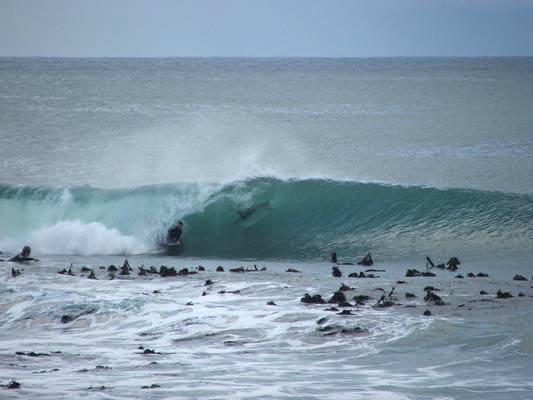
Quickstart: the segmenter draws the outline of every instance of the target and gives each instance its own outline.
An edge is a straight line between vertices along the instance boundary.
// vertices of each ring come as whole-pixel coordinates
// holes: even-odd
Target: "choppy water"
[[[23,275],[13,279],[2,277],[0,297],[2,338],[0,352],[2,383],[14,376],[24,385],[20,391],[3,392],[3,398],[56,398],[60,397],[111,398],[267,398],[284,399],[359,398],[408,399],[412,398],[523,399],[533,396],[531,310],[532,296],[495,301],[494,294],[499,289],[533,296],[530,282],[515,282],[501,266],[489,267],[485,264],[471,264],[461,269],[460,273],[488,271],[490,278],[453,279],[455,273],[443,271],[435,278],[404,278],[405,265],[382,263],[377,267],[387,269],[376,279],[346,278],[348,272],[364,270],[360,267],[343,266],[344,278],[332,278],[329,263],[268,263],[266,272],[230,273],[227,268],[243,265],[253,269],[252,264],[233,261],[223,262],[226,272],[215,272],[216,260],[194,260],[180,261],[143,257],[131,259],[132,265],[162,262],[178,267],[204,265],[207,271],[186,277],[169,278],[132,276],[108,280],[106,271],[97,269],[98,281],[79,276],[80,263],[96,267],[105,263],[122,264],[120,257],[74,258],[75,277],[56,275],[56,269],[69,266],[56,257],[35,266],[26,266]],[[303,305],[300,300],[304,293],[320,294],[327,300],[343,281],[356,289],[346,293],[349,299],[359,293],[373,297],[366,306],[353,307],[353,315],[343,316],[325,310],[329,305]],[[388,291],[394,286],[401,306],[379,310],[372,307],[382,294],[379,287]],[[422,288],[429,284],[442,289],[439,293],[449,306],[425,306]],[[364,330],[361,334],[339,333],[327,336],[324,327],[333,327],[334,331],[358,327]],[[90,310],[95,311],[68,323],[60,322],[63,315],[75,315]],[[41,357],[14,355],[17,351],[51,354]],[[527,273],[528,266],[508,265],[513,271]],[[138,345],[162,354],[145,355]],[[405,292],[415,293],[419,298],[405,300]],[[300,269],[302,274],[284,272],[289,267]],[[435,314],[428,318],[421,314],[428,308]],[[153,384],[161,385],[156,389],[140,389]],[[210,287],[203,286],[208,278],[215,282]],[[490,293],[485,296],[478,295],[481,288]],[[405,285],[395,284],[398,279],[407,280]],[[219,293],[237,290],[241,293]],[[273,300],[277,306],[266,305]]]
[[[17,390],[0,389],[0,398],[223,398],[320,399],[324,398],[439,399],[533,399],[533,340],[532,283],[511,280],[518,273],[532,279],[533,241],[533,58],[473,59],[38,59],[0,58],[0,252],[4,260],[29,243],[40,262],[22,266],[22,275],[11,278],[12,263],[0,260],[0,385],[15,377],[23,386]],[[137,277],[109,280],[101,266],[121,264],[126,254],[133,265],[206,266],[207,272],[177,278]],[[298,300],[307,292],[328,298],[343,282],[356,288],[353,294],[367,294],[373,298],[367,305],[353,307],[353,316],[341,316]],[[335,250],[342,261],[354,261],[371,250],[381,271],[376,279],[348,279],[345,274],[362,268],[343,265],[344,278],[332,278],[327,256]],[[455,273],[439,270],[436,278],[403,278],[408,266],[423,270],[426,254],[443,263],[453,254],[463,260],[459,273],[486,272],[491,277],[454,279]],[[185,221],[183,258],[160,257],[158,244],[168,227],[179,218]],[[382,288],[388,292],[399,278],[409,283],[396,286],[398,307],[373,309]],[[437,286],[448,306],[428,306],[422,298],[425,285]],[[217,265],[251,267],[254,263],[268,271],[244,273],[214,272]],[[79,276],[81,265],[96,269],[98,281]],[[494,299],[497,289],[512,292],[514,299]],[[72,262],[76,277],[56,274]],[[62,315],[81,315],[72,322],[61,323]],[[144,355],[138,346],[154,349],[161,354]],[[339,333],[356,326],[364,330],[358,334]],[[405,291],[417,294],[416,300],[405,300]],[[303,271],[300,275],[285,272],[289,266]],[[48,354],[40,357],[15,354],[32,352]],[[326,336],[325,326],[338,333]],[[432,317],[421,315],[429,307]],[[160,388],[140,389],[156,383]],[[215,285],[203,287],[208,278]]]

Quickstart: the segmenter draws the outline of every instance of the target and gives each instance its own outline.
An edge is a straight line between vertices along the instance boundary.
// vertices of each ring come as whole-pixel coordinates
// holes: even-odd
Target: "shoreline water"
[[[332,277],[330,262],[273,262],[157,257],[128,257],[133,270],[130,276],[108,279],[107,264],[122,265],[123,257],[85,257],[57,256],[42,258],[39,264],[26,264],[21,275],[12,280],[8,271],[15,263],[0,263],[2,272],[0,303],[3,341],[0,345],[0,383],[5,385],[12,376],[23,386],[16,391],[1,391],[9,398],[55,398],[63,396],[122,398],[227,398],[228,394],[235,398],[340,398],[349,393],[351,398],[426,399],[442,396],[455,399],[522,399],[533,393],[533,384],[527,372],[532,366],[531,331],[533,296],[532,282],[512,281],[513,274],[529,271],[526,265],[520,269],[495,263],[463,263],[456,272],[435,270],[437,277],[405,277],[406,268],[425,270],[423,262],[391,264],[380,260],[371,268],[387,270],[374,279],[347,278],[349,272],[366,270],[370,267],[340,265],[343,278]],[[325,310],[335,304],[314,305],[300,303],[304,293],[321,294],[327,301],[342,283],[356,289],[345,292],[348,298],[364,294],[372,298],[367,304],[349,307],[354,315],[341,315]],[[206,270],[182,277],[137,276],[137,266],[164,265],[193,270],[201,264]],[[437,306],[424,302],[424,288],[428,284],[442,290],[436,292],[449,305]],[[382,309],[373,307],[381,295],[394,287],[397,306]],[[254,264],[267,271],[232,273],[228,269],[239,266],[252,269]],[[80,275],[81,266],[93,267],[98,281]],[[508,299],[495,299],[497,289],[511,292],[515,297]],[[69,267],[72,260],[75,276],[58,275],[57,270]],[[489,273],[487,278],[467,278],[468,271]],[[48,354],[44,356],[15,355],[16,351]],[[62,315],[76,316],[72,321],[62,322]],[[302,273],[286,273],[287,268],[295,268]],[[414,293],[416,298],[405,299],[405,293]],[[223,265],[225,272],[216,272],[217,265]],[[422,315],[429,308],[431,316]],[[460,273],[465,279],[453,278]]]

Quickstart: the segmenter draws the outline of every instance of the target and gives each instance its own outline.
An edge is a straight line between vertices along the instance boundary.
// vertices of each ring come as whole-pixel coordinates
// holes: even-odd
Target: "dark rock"
[[[118,270],[116,266],[112,265],[110,265],[107,269],[108,272],[117,272]]]
[[[205,271],[205,268],[203,266],[199,266],[197,267],[198,271],[202,271],[201,272]]]
[[[274,301],[270,301],[265,304],[272,306],[276,306],[277,305]]]
[[[366,301],[367,301],[371,298],[369,296],[365,295],[357,295],[353,297],[353,300],[355,300],[357,305],[364,305]]]
[[[301,298],[301,302],[303,303],[310,304],[324,304],[325,302],[323,298],[318,294],[311,296],[307,293],[305,293],[304,297]]]
[[[355,290],[355,288],[351,287],[348,286],[343,283],[342,282],[340,289],[339,287],[339,291],[346,291]]]
[[[462,279],[465,277],[463,275],[459,274],[454,277],[457,279]]]
[[[162,277],[175,277],[179,275],[181,276],[183,275],[188,275],[188,271],[185,267],[186,272],[182,270],[178,273],[174,267],[169,267],[162,265],[160,266],[159,275]]]
[[[342,277],[342,273],[338,267],[334,266],[333,268],[332,266],[332,273],[333,277]]]
[[[346,301],[342,302],[341,301],[338,305],[338,307],[343,308],[353,307],[354,306],[350,303]]]
[[[489,277],[489,275],[485,273],[479,273],[478,272],[477,277]]]
[[[144,266],[142,266],[138,268],[139,272],[138,270],[138,275],[141,276],[145,276],[150,272],[145,269],[144,270]]]
[[[213,284],[213,283],[209,278],[207,281],[206,279],[204,286],[209,286]]]
[[[301,271],[291,268],[290,268],[285,272],[296,273],[301,273]]]
[[[339,309],[335,307],[328,307],[330,308],[326,308],[325,311],[328,311],[335,312],[339,311]]]
[[[91,268],[90,273],[88,276],[88,279],[96,280],[97,279],[93,270]]]
[[[441,290],[432,286],[425,286],[423,290],[427,292],[432,291],[439,291]]]
[[[430,310],[426,310],[423,314],[425,316],[431,316],[432,314]]]
[[[343,292],[341,291],[336,291],[333,295],[328,301],[328,303],[335,303],[340,304],[338,303],[346,302],[346,298]]]
[[[186,306],[193,306],[194,305],[192,301],[190,301],[186,303]]]
[[[402,280],[398,280],[397,282],[396,280],[396,284],[406,284],[407,282]]]
[[[12,267],[11,272],[12,278],[14,278],[20,275],[21,273],[21,271],[20,270],[16,270],[13,268]]]
[[[240,273],[244,273],[245,271],[243,267],[240,267],[236,268],[230,269],[230,272]]]
[[[528,279],[521,275],[515,275],[513,278],[513,280],[518,281],[527,281]]]
[[[221,266],[219,266],[216,268],[216,272],[224,272],[224,268]]]
[[[525,293],[521,292],[519,292],[518,297],[525,297]]]
[[[482,295],[486,295],[489,293],[485,292],[487,291],[481,290],[479,294]]]
[[[337,264],[338,260],[337,261],[337,256],[336,252],[332,252],[334,253],[331,253],[330,262],[334,264]]]
[[[412,293],[407,293],[409,292],[405,293],[405,297],[408,298],[416,298],[416,295]]]
[[[74,317],[66,314],[61,317],[61,321],[62,323],[66,323],[70,322],[75,319]]]
[[[324,318],[320,318],[319,321],[318,319],[316,323],[318,324],[322,324],[328,320],[330,318],[328,317],[322,317]]]
[[[390,296],[383,295],[378,301],[375,305],[374,307],[381,308],[386,308],[397,305],[396,303],[391,300],[390,301]]]
[[[420,276],[420,272],[418,270],[414,269],[408,269],[405,276],[408,277],[416,277]]]
[[[353,335],[366,334],[368,333],[368,330],[360,327],[355,327],[351,328],[342,328],[339,333],[342,334],[349,334]]]
[[[467,274],[467,277],[476,277],[476,275],[474,273],[470,272]]]
[[[146,386],[141,386],[141,389],[151,389],[160,388],[160,385],[156,384],[153,384],[149,386],[144,385]]]
[[[360,265],[367,266],[371,266],[374,264],[370,253],[367,254],[367,255],[360,260],[357,264]]]
[[[382,269],[366,269],[365,272],[386,272],[386,270]]]
[[[445,269],[445,264],[439,264],[434,267],[440,269]]]
[[[25,352],[18,351],[14,353],[17,355],[23,355],[31,357],[49,357],[50,355],[51,354],[43,353],[37,353],[32,351],[32,352],[25,353]]]
[[[129,271],[133,271],[132,267],[130,265],[128,260],[126,259],[125,258],[122,268],[126,269],[126,267]]]
[[[151,293],[155,294],[159,294],[162,292],[159,290],[153,290],[153,292]]]
[[[6,385],[7,389],[19,389],[21,386],[21,384],[13,379]]]
[[[202,296],[206,296],[207,294],[206,290],[205,292],[204,290],[202,293]]]
[[[457,257],[451,257],[446,264],[448,269],[453,271],[457,270],[458,267],[461,263]]]
[[[339,315],[353,315],[351,311],[349,310],[342,310],[342,311],[337,314]]]
[[[58,274],[65,274],[68,272],[66,271],[68,270],[64,269],[60,271],[57,271]],[[12,268],[12,272],[13,271],[15,270]],[[13,272],[12,273],[13,276]]]
[[[84,266],[83,268],[82,266],[80,272],[83,273],[87,273],[91,271],[91,269],[87,267]]]
[[[154,351],[156,350],[150,349],[144,349],[143,354],[147,355],[150,354],[158,354]]]
[[[420,276],[427,277],[434,277],[437,275],[431,272],[422,272],[421,271]]]
[[[503,292],[500,290],[498,290],[496,297],[500,299],[512,298],[513,297],[511,293],[507,292]]]
[[[431,291],[429,291],[424,298],[424,299],[426,302],[430,302],[438,306],[440,306],[445,305],[445,304],[441,297],[437,295]]]

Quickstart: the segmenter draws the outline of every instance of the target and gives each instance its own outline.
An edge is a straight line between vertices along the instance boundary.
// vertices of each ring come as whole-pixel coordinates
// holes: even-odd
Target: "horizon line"
[[[482,59],[497,58],[533,58],[533,54],[529,55],[441,55],[403,55],[381,56],[291,56],[236,56],[232,55],[226,56],[213,55],[197,56],[178,55],[174,56],[165,55],[159,56],[77,56],[51,55],[0,55],[0,58],[37,58],[92,59],[177,59],[182,58],[205,59],[295,59],[379,59],[402,58],[426,58],[439,59],[462,58]]]

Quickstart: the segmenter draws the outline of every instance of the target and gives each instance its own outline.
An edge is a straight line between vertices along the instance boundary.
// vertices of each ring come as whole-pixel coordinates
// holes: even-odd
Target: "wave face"
[[[0,185],[0,246],[2,250],[17,251],[23,243],[31,243],[36,254],[131,254],[157,251],[157,245],[170,225],[178,219],[184,219],[184,256],[204,257],[280,259],[320,259],[335,250],[344,259],[358,256],[370,250],[377,256],[396,257],[419,256],[426,253],[445,256],[452,254],[474,257],[530,255],[533,238],[533,196],[529,195],[456,189],[391,186],[372,183],[343,182],[328,180],[281,180],[273,178],[256,178],[224,185],[177,184],[139,187],[132,189],[98,189],[86,187],[58,189]]]

